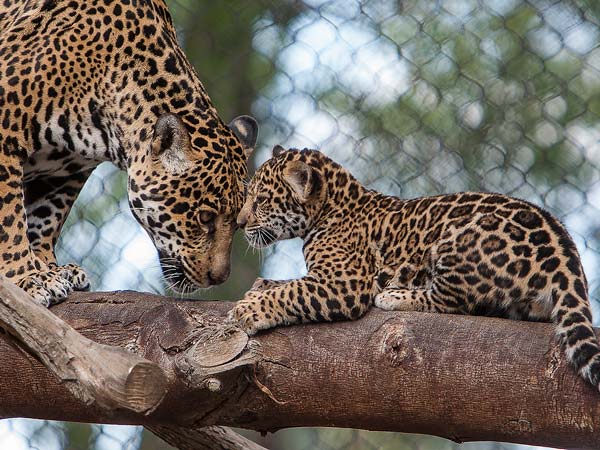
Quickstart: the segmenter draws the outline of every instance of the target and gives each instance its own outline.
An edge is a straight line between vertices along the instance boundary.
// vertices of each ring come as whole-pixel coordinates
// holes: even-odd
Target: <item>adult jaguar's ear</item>
[[[300,161],[291,161],[284,167],[283,174],[284,178],[293,190],[301,202],[306,202],[318,196],[320,188],[322,186],[320,174],[307,164]]]
[[[241,143],[244,148],[247,157],[250,157],[255,147],[258,135],[258,126],[257,122],[253,117],[246,115],[235,117],[229,124],[230,128]]]
[[[191,150],[191,146],[189,133],[182,121],[177,115],[168,113],[160,116],[155,125],[154,132],[151,143],[151,153],[154,158],[158,157],[164,166],[173,173],[180,173],[184,171],[189,167],[190,163],[188,156]]]

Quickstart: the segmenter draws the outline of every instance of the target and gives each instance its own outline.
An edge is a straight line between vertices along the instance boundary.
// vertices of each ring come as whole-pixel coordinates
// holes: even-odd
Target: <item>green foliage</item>
[[[556,51],[544,39],[549,30],[544,23],[540,12],[528,3],[514,2],[513,8],[501,15],[482,5],[464,19],[435,8],[435,0],[425,0],[418,2],[406,2],[405,8],[408,14],[393,16],[382,24],[381,31],[398,46],[398,51],[408,60],[413,87],[386,102],[366,103],[362,94],[334,86],[315,93],[323,109],[332,109],[360,117],[360,135],[375,143],[379,152],[385,153],[413,134],[426,133],[450,150],[457,152],[469,167],[479,166],[485,168],[488,162],[479,156],[487,145],[497,146],[504,154],[505,164],[517,164],[515,146],[525,145],[533,148],[535,161],[527,176],[536,185],[556,186],[562,182],[566,174],[574,175],[584,190],[596,179],[589,176],[590,170],[583,170],[589,162],[577,163],[574,155],[582,151],[563,135],[563,130],[574,124],[593,125],[598,123],[600,87],[592,75],[584,79],[584,58],[564,45]],[[596,2],[582,1],[586,14],[596,17],[600,9]],[[547,111],[551,100],[554,105],[560,104],[559,113]],[[464,188],[469,188],[469,180],[466,176]],[[443,189],[441,185],[431,190]]]
[[[284,27],[303,10],[297,3],[288,0],[275,3],[264,0],[257,0],[250,2],[243,0],[232,0],[216,2],[189,0],[172,0],[168,2],[183,47],[188,58],[196,68],[206,88],[222,118],[227,121],[238,115],[250,113],[252,105],[259,91],[270,83],[277,70],[272,60],[256,52],[253,47],[253,36],[262,19],[268,20],[279,26]]]
[[[65,432],[68,436],[69,445],[66,450],[85,450],[89,448],[89,444],[92,434],[92,430],[91,426],[87,424],[75,423],[65,423]]]

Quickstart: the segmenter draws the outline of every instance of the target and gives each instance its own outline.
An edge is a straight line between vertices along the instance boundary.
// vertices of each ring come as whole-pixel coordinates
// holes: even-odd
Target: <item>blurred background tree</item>
[[[170,0],[169,5],[182,44],[224,120],[250,112],[261,123],[260,137],[252,167],[268,158],[272,145],[319,148],[349,168],[363,183],[387,193],[410,197],[464,190],[498,191],[529,200],[550,209],[563,220],[575,238],[589,278],[595,318],[600,317],[598,262],[600,248],[600,3],[593,0],[498,0],[487,2],[475,0],[226,0],[213,3],[205,0]],[[58,251],[59,261],[79,262],[90,272],[94,289],[133,289],[164,293],[158,264],[151,243],[129,213],[125,196],[125,174],[104,164],[91,177],[66,224]],[[164,443],[136,428],[14,420],[0,422],[0,449],[168,449]],[[268,448],[281,449],[514,449],[520,446],[494,443],[459,445],[433,437],[334,429],[287,429],[266,437],[250,434]],[[197,298],[239,299],[257,274],[274,278],[299,277],[305,270],[298,241],[282,242],[261,256],[248,249],[241,236],[236,236],[231,279],[221,287],[197,294]]]

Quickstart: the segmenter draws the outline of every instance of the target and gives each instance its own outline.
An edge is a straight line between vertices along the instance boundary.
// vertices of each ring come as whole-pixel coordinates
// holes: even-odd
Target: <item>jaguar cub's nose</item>
[[[250,201],[246,201],[238,214],[236,220],[237,226],[242,229],[244,229],[248,222],[248,220],[251,215],[251,205]]]
[[[247,223],[247,217],[241,213],[240,213],[237,217],[236,221],[238,228],[244,229]]]

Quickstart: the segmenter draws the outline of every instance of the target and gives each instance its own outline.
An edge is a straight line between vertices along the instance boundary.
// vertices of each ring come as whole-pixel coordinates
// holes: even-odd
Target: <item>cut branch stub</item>
[[[93,343],[95,349],[90,349],[94,353],[103,354],[97,362],[107,366],[100,369],[82,359],[72,362],[80,380],[90,381],[90,386],[93,391],[94,400],[102,406],[110,408],[117,407],[123,407],[139,413],[148,414],[154,410],[160,403],[166,392],[167,379],[163,370],[156,364],[120,348]],[[88,356],[82,353],[82,358]]]
[[[220,333],[216,333],[207,339],[199,339],[186,355],[197,365],[203,367],[215,367],[227,363],[235,358],[245,349],[248,342],[248,335],[241,330],[238,329],[226,330]]]
[[[238,328],[227,325],[222,325],[214,329],[207,328],[198,339],[196,343],[177,359],[176,366],[179,371],[185,375],[189,384],[199,388],[205,388],[214,392],[222,390],[221,380],[213,375],[223,374],[238,367],[255,364],[259,359],[257,343],[248,339],[248,335]]]
[[[4,329],[37,358],[67,387],[74,396],[87,405],[95,403],[107,409],[123,408],[145,414],[152,412],[160,403],[166,392],[167,379],[163,370],[156,364],[120,348],[96,343],[84,337],[47,309],[37,303],[22,290],[4,278],[0,276],[0,326]]]
[[[166,379],[164,372],[156,370],[158,366],[147,361],[141,361],[131,368],[128,376],[125,382],[125,397],[133,410],[137,412],[148,413],[152,411],[160,403],[166,392]]]

